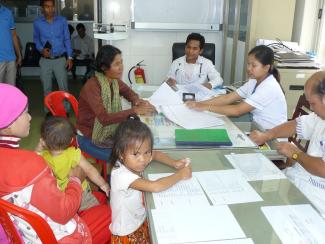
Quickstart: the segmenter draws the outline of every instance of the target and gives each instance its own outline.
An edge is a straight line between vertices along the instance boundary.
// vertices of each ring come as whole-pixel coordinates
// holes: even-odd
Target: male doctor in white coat
[[[185,55],[173,61],[173,62],[167,76],[167,83],[171,86],[175,86],[177,83],[182,85],[189,84],[198,83],[203,85],[209,89],[222,85],[223,80],[213,64],[210,60],[200,55],[202,54],[204,48],[205,42],[205,38],[198,33],[192,33],[188,35],[186,40]]]

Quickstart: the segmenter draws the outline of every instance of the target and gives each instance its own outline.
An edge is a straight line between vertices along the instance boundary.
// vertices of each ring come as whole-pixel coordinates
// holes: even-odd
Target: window
[[[59,2],[60,15],[61,15],[67,18],[67,20],[82,21],[93,21],[94,19],[94,0],[58,0]]]

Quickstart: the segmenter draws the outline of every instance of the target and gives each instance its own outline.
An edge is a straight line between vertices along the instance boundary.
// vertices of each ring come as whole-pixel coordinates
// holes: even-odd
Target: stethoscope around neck
[[[200,65],[199,73],[198,77],[201,78],[202,71],[202,67],[203,63],[199,63]],[[176,77],[179,70],[179,68],[181,65],[181,63],[178,63],[178,67],[175,71],[175,77]]]

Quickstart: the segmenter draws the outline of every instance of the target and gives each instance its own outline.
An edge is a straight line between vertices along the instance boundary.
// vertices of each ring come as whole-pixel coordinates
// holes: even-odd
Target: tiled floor
[[[43,98],[42,85],[39,77],[22,77],[23,86],[26,94],[29,99],[29,111],[32,117],[31,123],[30,134],[28,137],[23,139],[20,144],[23,149],[33,150],[37,144],[40,136],[40,126],[45,117],[45,113],[43,109]],[[78,98],[80,90],[82,86],[81,77],[75,81],[69,78],[69,92]],[[53,85],[56,87],[56,84]]]

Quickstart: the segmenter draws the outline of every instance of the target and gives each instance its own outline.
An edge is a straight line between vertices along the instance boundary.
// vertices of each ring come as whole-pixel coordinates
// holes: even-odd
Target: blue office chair
[[[203,51],[202,56],[212,61],[212,62],[215,66],[215,44],[213,43],[205,43]],[[172,61],[173,61],[178,58],[185,55],[185,47],[186,43],[174,43],[172,47]]]

